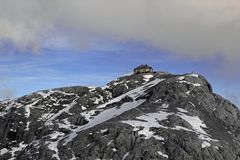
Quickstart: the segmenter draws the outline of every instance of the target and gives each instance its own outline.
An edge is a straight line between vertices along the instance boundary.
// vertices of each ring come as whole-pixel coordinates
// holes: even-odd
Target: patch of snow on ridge
[[[194,107],[196,107],[193,103],[189,101],[189,105],[190,104]]]
[[[28,131],[30,130],[29,126],[31,122],[29,120],[26,125],[26,126],[25,130]]]
[[[64,133],[56,131],[55,131],[51,134],[47,136],[49,136],[51,140],[53,140],[57,139],[57,138],[62,136],[65,135]]]
[[[35,93],[41,96],[39,99],[39,97],[37,98],[32,99],[32,100],[29,104],[25,105],[21,105],[25,108],[25,117],[28,118],[30,117],[31,112],[31,108],[41,108],[35,105],[37,104],[37,103],[43,99],[47,99],[45,98],[49,97],[51,98],[50,99],[51,101],[55,101],[56,100],[52,97],[49,96],[51,96],[51,94],[58,93],[65,95],[72,96],[78,96],[72,93],[68,93],[57,90],[50,90],[45,93],[44,91],[42,91],[37,92]],[[59,102],[58,100],[58,102],[54,102],[53,105],[57,106],[61,104],[57,103]],[[51,113],[48,113],[44,116],[48,117],[48,115],[46,115]],[[41,118],[43,118],[42,116]]]
[[[53,156],[52,154],[52,158],[57,158],[55,159],[60,160],[60,158],[58,154],[59,154],[57,146],[58,145],[58,141],[54,142],[51,142],[47,144],[47,145],[50,150],[54,151]]]
[[[53,116],[55,114],[53,113],[44,113],[46,114],[42,114],[42,116],[38,119],[41,120],[46,120]]]
[[[151,74],[148,74],[143,76],[143,81],[144,79],[145,83],[149,82],[152,77],[155,77]]]
[[[89,92],[92,92],[96,90],[96,87],[94,86],[88,86]]]
[[[6,148],[4,148],[0,150],[0,155],[4,155],[4,154],[8,153],[9,150]]]
[[[104,108],[108,105],[114,103],[118,102],[124,98],[124,97],[128,96],[134,99],[135,98],[137,97],[138,91],[141,95],[142,94],[146,91],[145,87],[147,87],[147,89],[165,80],[166,79],[157,79],[155,80],[150,82],[144,85],[130,91],[124,94],[120,95],[120,96],[113,99],[108,102],[98,106],[97,108],[99,109]]]
[[[108,147],[113,141],[114,140],[110,140],[107,144]]]
[[[101,110],[100,110],[92,110],[88,111],[80,113],[83,117],[86,117],[84,118],[88,121],[90,121],[96,113],[98,111],[103,111]]]
[[[169,107],[169,104],[164,104],[166,103],[162,104],[161,108],[166,109]]]
[[[195,78],[199,77],[199,75],[195,73],[192,73],[186,76],[195,77],[197,77]]]
[[[35,98],[32,102],[32,103],[29,104],[24,106],[25,108],[25,117],[28,118],[30,117],[31,112],[30,108],[31,108],[35,105],[41,100],[39,99],[36,100]]]
[[[52,94],[57,93],[69,96],[72,96],[76,94],[72,93],[68,93],[58,90],[49,90],[47,91],[40,91],[35,93],[39,94],[42,98],[42,99],[46,99],[46,98],[51,96]]]
[[[182,80],[181,80],[177,82],[182,83],[184,83],[192,85],[196,87],[200,87],[202,85],[198,83],[193,83],[188,81]]]
[[[105,133],[108,132],[108,129],[103,129],[99,132],[101,133]]]
[[[164,141],[164,137],[156,135],[153,135],[153,139],[154,137],[155,139],[160,141]]]
[[[185,80],[185,76],[181,76],[177,78],[177,82],[180,83],[184,83],[192,85],[196,87],[200,87],[202,85],[198,83],[193,83]],[[194,77],[198,77],[198,75],[196,74],[188,74],[190,75],[186,75],[189,76]],[[185,93],[187,94],[191,93],[189,92]]]
[[[85,106],[81,106],[82,110],[86,110],[87,108]]]
[[[198,134],[198,138],[203,141],[202,144],[203,147],[207,147],[211,144],[208,142],[213,141],[217,142],[219,140],[217,140],[210,138],[210,135],[203,130],[203,128],[207,128],[206,124],[201,120],[200,119],[199,117],[195,116],[189,116],[182,113],[178,113],[177,115],[183,119],[191,125],[194,132]]]
[[[122,121],[120,122],[128,124],[134,127],[134,131],[138,131],[139,136],[140,135],[144,135],[146,140],[152,137],[158,140],[163,140],[165,139],[159,136],[153,135],[156,133],[152,131],[149,130],[153,127],[160,128],[168,128],[166,127],[165,127],[158,123],[161,121],[168,119],[168,116],[172,115],[174,113],[169,113],[161,111],[156,113],[151,113],[147,114],[137,117],[136,116],[136,120],[128,120]]]
[[[128,85],[126,84],[123,85],[127,88],[125,89],[129,89]]]
[[[23,143],[25,142],[21,142],[20,144],[19,142],[19,147],[12,147],[10,152],[11,154],[11,158],[8,160],[15,160],[16,159],[15,156],[15,152],[18,152],[24,150],[27,146],[28,145]]]
[[[205,141],[204,140],[201,146],[203,148],[210,147],[211,145],[209,142]]]
[[[191,91],[184,92],[188,95],[190,95],[190,93]]]
[[[49,121],[51,121],[62,114],[62,113],[66,112],[67,114],[71,108],[76,104],[77,104],[76,100],[80,97],[79,96],[75,96],[77,97],[72,101],[73,102],[67,105],[66,106],[65,108],[61,110],[57,113],[55,114],[47,120],[46,124],[51,124],[51,122]]]
[[[97,125],[107,121],[118,116],[127,111],[137,107],[146,101],[146,99],[135,100],[137,99],[139,94],[142,95],[144,95],[147,89],[148,89],[156,85],[164,80],[165,79],[157,79],[155,80],[150,82],[146,84],[128,92],[125,94],[111,100],[107,103],[102,105],[97,109],[102,108],[103,108],[108,104],[121,101],[125,96],[129,96],[130,97],[135,101],[123,103],[121,106],[114,107],[109,109],[107,109],[101,112],[97,115],[90,118],[88,123],[73,130],[72,131],[69,135],[65,137],[65,141],[64,145],[71,141],[78,135],[77,133],[84,130],[91,128]]]
[[[177,130],[184,130],[190,132],[194,132],[194,131],[185,127],[180,126],[176,126],[173,128],[170,129]]]
[[[182,108],[177,108],[178,111],[183,113],[187,113],[188,111]]]
[[[139,135],[143,135],[145,139],[148,139],[152,137],[156,139],[157,140],[164,140],[164,138],[154,134],[156,133],[150,129],[153,128],[161,128],[175,130],[184,130],[188,132],[192,132],[197,134],[198,138],[202,141],[202,147],[209,147],[211,141],[212,142],[218,142],[218,140],[210,138],[210,135],[203,130],[203,129],[208,127],[206,125],[199,117],[195,116],[190,116],[185,114],[189,112],[187,110],[180,108],[176,108],[181,112],[175,113],[171,112],[173,113],[165,112],[165,108],[162,108],[160,112],[154,113],[149,113],[139,116],[132,120],[125,120],[120,122],[131,125],[133,127],[133,131],[137,131]],[[184,126],[167,127],[160,124],[158,123],[164,120],[167,120],[169,115],[174,115],[179,117],[190,124],[191,126],[190,128],[182,127]]]
[[[161,103],[162,101],[162,99],[159,99],[154,102],[155,103]]]
[[[76,129],[74,129],[72,133],[70,133],[66,139],[65,144],[64,142],[65,146],[68,142],[72,141],[72,139],[76,137],[78,132],[91,128],[106,121],[118,116],[127,111],[131,109],[135,108],[145,102],[145,100],[139,100],[137,101],[136,101],[125,103],[118,108],[119,107],[116,107],[105,110],[97,115],[91,119],[89,119],[89,123],[88,123],[85,125],[81,126]]]
[[[183,80],[186,78],[184,76],[180,76],[179,78],[178,76],[178,80],[182,81]]]
[[[123,160],[124,160],[129,156],[129,152],[125,153],[125,154],[122,159]]]
[[[42,91],[37,92],[37,94],[38,94],[44,99],[48,97],[52,94],[55,93],[51,90],[50,90],[46,93]]]
[[[180,113],[176,114],[187,122],[192,126],[193,130],[197,131],[199,133],[207,135],[207,133],[201,128],[207,128],[206,124],[204,123],[203,122],[203,121],[198,118],[200,117],[194,116],[189,116],[185,114]]]
[[[23,105],[19,103],[14,100],[4,100],[6,101],[2,101],[1,104],[6,105],[6,108],[0,112],[0,116],[2,117],[9,113],[10,109],[14,107],[15,108],[19,108],[23,106]]]
[[[163,157],[167,158],[168,160],[168,155],[164,154],[160,151],[157,151],[157,153]]]
[[[95,102],[92,103],[96,104],[99,104],[104,102],[104,100],[103,96],[98,94],[96,97],[92,98],[89,99]]]
[[[184,127],[180,126],[176,126],[173,128],[170,129],[177,130],[184,130],[189,132],[193,132],[199,135],[198,136],[198,137],[201,141],[202,139],[202,148],[209,147],[211,146],[210,142],[212,141],[213,142],[218,142],[218,140],[210,138],[210,134],[209,136],[205,131],[201,132],[198,132],[202,130],[201,129],[199,130],[196,129],[200,127],[196,125],[197,123],[193,126],[196,126],[192,129],[191,129]],[[197,125],[199,125],[203,124],[200,122],[201,123]]]

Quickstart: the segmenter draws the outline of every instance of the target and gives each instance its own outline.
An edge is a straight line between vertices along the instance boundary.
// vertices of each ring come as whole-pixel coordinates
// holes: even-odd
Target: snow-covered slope
[[[174,75],[163,72],[153,72],[155,73],[132,74],[121,77],[109,83],[103,87],[71,87],[40,91],[17,99],[2,101],[0,104],[0,135],[0,159],[16,159],[23,160],[32,159],[81,160],[109,159],[118,160],[152,159],[201,160],[235,160],[240,159],[240,134],[239,130],[240,124],[239,112],[238,108],[218,95],[214,94],[210,85],[205,78],[200,75],[194,73],[181,75]]]

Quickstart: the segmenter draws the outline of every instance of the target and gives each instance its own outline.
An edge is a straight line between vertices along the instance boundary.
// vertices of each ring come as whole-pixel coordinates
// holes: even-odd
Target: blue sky
[[[236,0],[211,1],[207,0],[187,0],[183,1],[175,0],[168,1],[164,0],[103,0],[99,1],[93,0],[81,1],[49,0],[7,0],[0,0],[0,97],[5,98],[13,96],[17,97],[38,90],[65,86],[80,85],[90,85],[101,86],[113,79],[130,72],[139,64],[149,64],[157,70],[167,71],[173,73],[183,73],[195,71],[203,75],[212,83],[214,91],[230,99],[236,104],[240,105],[240,89],[239,85],[240,69],[240,3]]]
[[[177,57],[173,54],[168,53],[155,48],[146,46],[142,43],[133,42],[123,43],[115,43],[111,41],[105,41],[97,43],[93,43],[89,48],[81,49],[72,48],[67,45],[57,43],[57,46],[62,45],[58,48],[51,43],[52,47],[46,44],[46,47],[42,49],[40,53],[35,54],[30,52],[21,52],[14,50],[9,51],[0,54],[0,76],[2,85],[0,88],[2,92],[7,92],[7,97],[11,92],[11,96],[18,97],[39,90],[59,87],[79,85],[96,86],[102,86],[108,82],[118,77],[131,72],[133,68],[141,64],[149,64],[156,70],[167,71],[173,73],[188,73],[193,71],[204,75],[211,83],[215,92],[232,100],[235,104],[239,105],[239,94],[238,83],[239,75],[227,74],[222,72],[221,58],[205,59],[195,59],[184,57]]]

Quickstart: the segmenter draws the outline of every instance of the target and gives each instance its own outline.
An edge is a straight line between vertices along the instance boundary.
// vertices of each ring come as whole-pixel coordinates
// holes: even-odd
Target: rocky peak
[[[210,84],[203,76],[193,73],[179,75],[175,75],[164,72],[143,72],[139,74],[132,74],[124,76],[110,82],[105,87],[86,87],[80,86],[63,88],[41,91],[12,100],[4,101],[0,103],[0,152],[0,159],[15,159],[24,160],[28,159],[79,160],[85,159],[90,160],[94,159],[135,160],[142,159],[205,160],[235,160],[240,159],[240,134],[239,130],[240,124],[240,118],[239,109],[228,101],[213,92]]]

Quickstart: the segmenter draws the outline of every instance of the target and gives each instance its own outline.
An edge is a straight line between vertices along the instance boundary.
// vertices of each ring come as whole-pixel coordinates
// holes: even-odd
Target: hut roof
[[[147,65],[146,63],[145,65],[141,65],[135,68],[134,70],[148,69],[154,69],[152,67]]]

